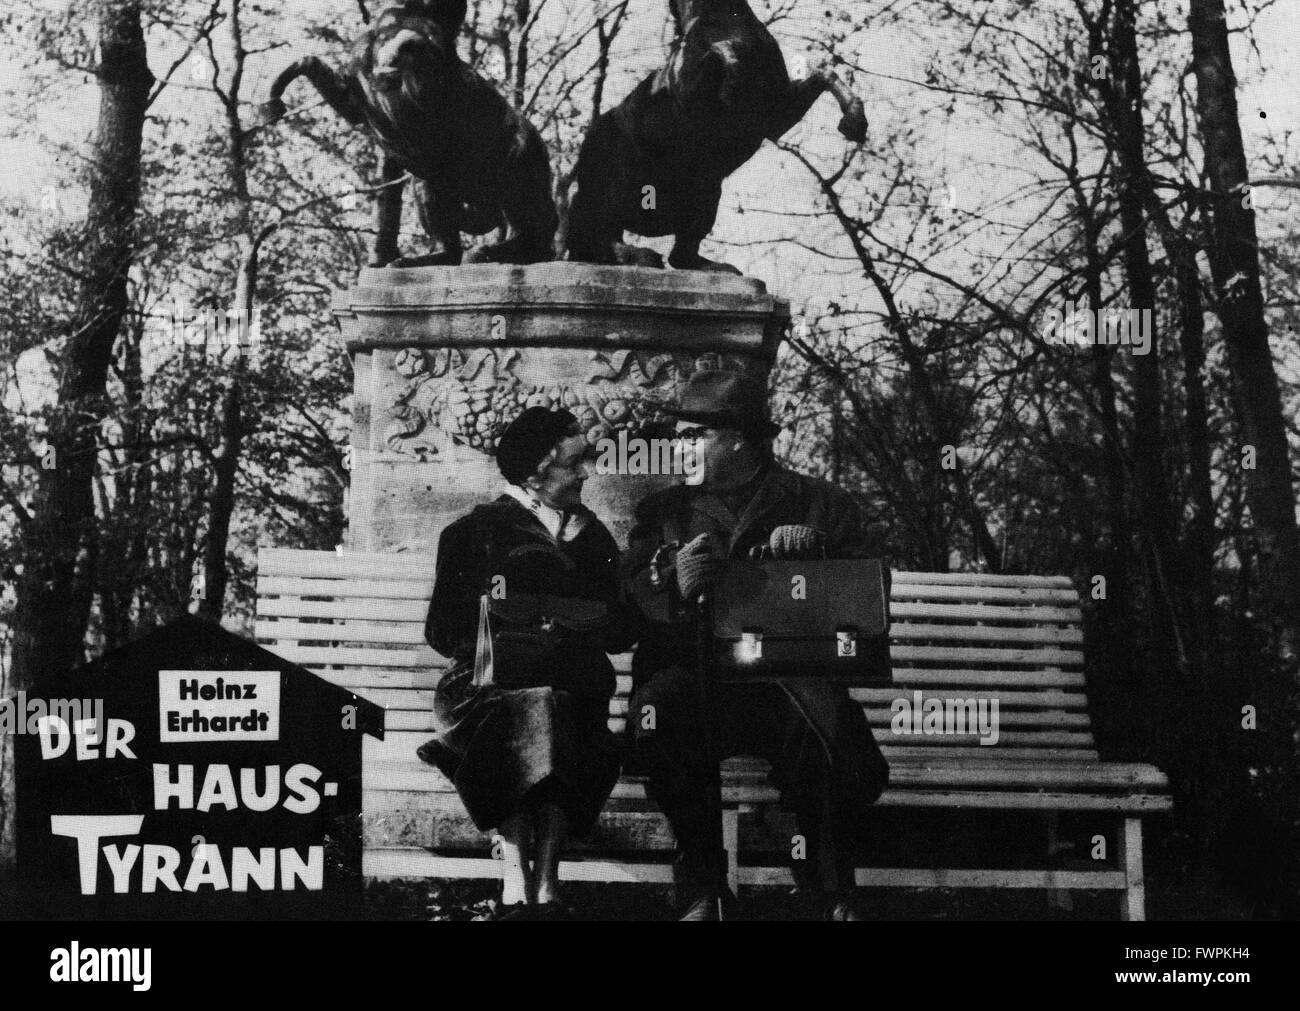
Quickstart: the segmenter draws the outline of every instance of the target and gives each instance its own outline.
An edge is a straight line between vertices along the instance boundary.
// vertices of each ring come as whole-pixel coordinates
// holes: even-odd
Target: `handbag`
[[[797,561],[731,560],[724,565],[711,593],[713,667],[719,682],[783,679],[814,679],[863,684],[890,684],[892,675],[889,652],[889,610],[888,571],[880,559],[801,560]]]
[[[604,630],[608,626],[610,618],[605,601],[541,594],[515,593],[506,598],[492,598],[486,593],[481,595],[472,684],[478,687],[499,682],[501,659],[509,669],[531,657],[538,658],[552,651],[585,639]]]

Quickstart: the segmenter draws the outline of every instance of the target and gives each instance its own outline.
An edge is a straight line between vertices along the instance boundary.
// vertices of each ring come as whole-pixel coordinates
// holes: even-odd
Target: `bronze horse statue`
[[[263,112],[266,119],[284,115],[283,93],[294,79],[305,76],[334,111],[350,124],[369,131],[384,152],[384,181],[394,183],[408,170],[415,179],[419,218],[434,247],[431,254],[402,258],[396,245],[401,213],[401,184],[389,185],[378,193],[377,235],[370,265],[414,266],[462,262],[461,232],[481,234],[502,226],[509,230],[503,242],[476,250],[470,257],[479,262],[528,263],[552,259],[557,217],[552,197],[549,158],[539,132],[456,54],[457,35],[466,13],[466,0],[408,0],[383,11],[353,45],[351,60],[339,73],[314,56],[300,59],[278,74]]]
[[[867,125],[862,104],[828,68],[815,69],[804,80],[790,81],[779,46],[743,0],[669,0],[677,32],[668,64],[639,84],[621,104],[598,117],[580,148],[567,242],[570,260],[662,266],[661,258],[654,251],[622,244],[624,229],[645,236],[676,236],[668,264],[677,269],[735,271],[734,267],[702,258],[698,248],[715,223],[723,180],[747,161],[766,139],[776,140],[800,121],[820,95],[830,91],[843,111],[838,130],[855,144],[865,141]]]

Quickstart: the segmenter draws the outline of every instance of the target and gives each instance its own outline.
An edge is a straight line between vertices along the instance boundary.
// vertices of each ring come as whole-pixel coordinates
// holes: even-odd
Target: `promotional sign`
[[[46,699],[26,701],[35,718],[17,741],[19,873],[40,883],[38,899],[43,915],[100,918],[285,918],[347,915],[359,899],[361,876],[361,734],[382,735],[383,709],[209,622],[187,616],[67,674],[49,686]]]

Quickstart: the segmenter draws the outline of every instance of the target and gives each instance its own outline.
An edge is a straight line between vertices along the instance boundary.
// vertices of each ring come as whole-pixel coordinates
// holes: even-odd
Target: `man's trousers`
[[[783,806],[795,813],[807,860],[791,860],[797,879],[828,891],[853,887],[853,870],[862,850],[868,807],[878,798],[888,780],[888,767],[875,742],[862,710],[842,685],[811,681],[724,684],[716,687],[713,745],[718,760],[739,755],[760,756],[772,765],[771,781],[781,790]],[[661,669],[637,686],[632,696],[628,716],[635,766],[649,777],[648,792],[669,819],[681,852],[682,866],[688,878],[713,878],[703,884],[717,888],[726,866],[714,848],[715,830],[710,829],[710,774],[704,749],[703,702],[695,673],[684,666]]]

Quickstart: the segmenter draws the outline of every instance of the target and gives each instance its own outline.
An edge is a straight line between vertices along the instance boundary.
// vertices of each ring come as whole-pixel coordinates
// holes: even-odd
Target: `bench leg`
[[[727,854],[727,885],[733,894],[737,894],[739,885],[738,860],[738,843],[739,833],[738,829],[739,811],[734,808],[728,808],[723,810],[723,845]]]
[[[1140,817],[1123,818],[1121,824],[1121,857],[1126,880],[1126,887],[1122,912],[1124,920],[1139,921],[1145,920],[1145,885],[1142,850],[1142,830]]]
[[[1049,866],[1056,866],[1055,859],[1058,854],[1071,848],[1069,844],[1062,844],[1059,835],[1059,813],[1050,811],[1047,815],[1047,846],[1049,862]],[[1048,903],[1050,908],[1071,914],[1074,909],[1071,893],[1066,889],[1056,888],[1048,890]]]

